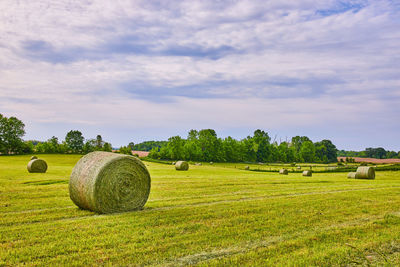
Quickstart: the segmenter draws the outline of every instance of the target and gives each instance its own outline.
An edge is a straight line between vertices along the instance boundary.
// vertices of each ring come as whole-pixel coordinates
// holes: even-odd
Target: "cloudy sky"
[[[0,5],[0,113],[6,116],[16,116],[26,124],[26,139],[46,140],[55,134],[61,141],[70,129],[80,130],[86,138],[94,138],[98,133],[115,146],[147,140],[164,140],[173,135],[185,137],[190,129],[214,128],[220,137],[244,138],[258,128],[266,131],[278,141],[297,135],[306,135],[314,141],[329,139],[340,149],[357,150],[377,146],[400,151],[400,0],[347,0],[247,1],[203,0],[199,1],[57,0],[1,0]]]

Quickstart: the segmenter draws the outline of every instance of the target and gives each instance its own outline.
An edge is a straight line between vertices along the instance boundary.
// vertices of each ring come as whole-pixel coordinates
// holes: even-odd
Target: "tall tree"
[[[314,144],[310,141],[306,141],[302,143],[300,151],[300,156],[303,162],[314,162],[315,156],[315,148]]]
[[[66,143],[69,150],[74,153],[81,153],[84,145],[84,138],[81,132],[77,130],[72,130],[68,132],[65,138],[65,141]]]
[[[0,152],[6,154],[16,152],[22,152],[23,146],[22,136],[24,136],[25,132],[24,128],[25,126],[23,122],[15,117],[8,118],[0,114]]]

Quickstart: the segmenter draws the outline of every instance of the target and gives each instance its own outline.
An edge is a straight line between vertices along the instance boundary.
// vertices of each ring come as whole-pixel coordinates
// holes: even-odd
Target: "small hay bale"
[[[195,163],[196,166],[202,166],[202,163]]]
[[[286,169],[280,169],[279,174],[286,175],[288,175],[288,170]]]
[[[208,163],[211,165],[213,165],[213,162]]]
[[[297,169],[300,170],[301,170],[301,166],[297,166]]]
[[[189,164],[185,161],[177,161],[175,165],[175,169],[181,171],[187,171],[189,168]]]
[[[347,176],[347,178],[351,179],[355,179],[356,173],[357,172],[349,172]]]
[[[33,156],[29,159],[31,160],[38,159],[37,156]]]
[[[249,166],[245,166],[245,170],[249,170],[251,168]]]
[[[172,165],[175,165],[176,163],[177,162],[172,162]]]
[[[144,206],[147,201],[150,192],[151,182],[150,175],[144,164],[137,158],[133,156],[108,152],[97,151],[88,154],[81,158],[75,166],[72,171],[69,183],[69,191],[71,200],[80,208],[102,213],[125,212],[140,209]]]
[[[359,167],[358,167],[356,172],[355,179],[375,179],[375,171],[373,167],[361,166]]]
[[[312,175],[312,171],[310,170],[306,170],[302,172],[302,176],[307,176],[311,177]]]
[[[44,160],[36,158],[37,159],[34,159],[30,160],[27,166],[27,169],[29,173],[44,173],[46,172],[48,167],[46,162]]]

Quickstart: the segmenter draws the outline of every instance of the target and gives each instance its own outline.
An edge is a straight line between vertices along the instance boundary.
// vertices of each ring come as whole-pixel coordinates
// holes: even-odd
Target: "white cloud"
[[[309,125],[311,134],[332,124],[325,119],[332,113],[339,126],[356,125],[362,131],[368,121],[395,120],[395,114],[399,112],[399,102],[400,36],[399,7],[389,1],[307,1],[210,1],[159,2],[147,1],[10,1],[0,1],[0,112],[16,115],[32,124],[60,123],[97,126],[101,129],[129,124],[132,129],[154,125],[179,129],[209,127],[222,128],[247,127],[250,133],[255,127],[263,128],[286,129],[296,126]]]

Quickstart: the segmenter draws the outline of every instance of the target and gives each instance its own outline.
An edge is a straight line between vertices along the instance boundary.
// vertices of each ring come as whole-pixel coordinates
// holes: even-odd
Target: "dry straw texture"
[[[288,175],[288,170],[286,169],[280,169],[279,174],[286,175]]]
[[[373,167],[364,166],[360,166],[359,168],[358,166],[355,177],[357,179],[375,179],[375,171]]]
[[[305,176],[312,176],[312,171],[310,170],[306,170],[304,171],[303,171],[302,175]]]
[[[183,171],[187,171],[189,168],[189,164],[185,161],[177,161],[175,165],[175,169],[178,170]]]
[[[30,160],[27,166],[27,168],[28,172],[33,173],[44,173],[46,172],[48,167],[46,162],[44,160],[35,158],[37,159],[34,159]]]
[[[140,209],[144,206],[147,201],[150,191],[151,181],[149,172],[143,163],[137,158],[133,156],[98,151],[90,153],[81,158],[72,170],[69,185],[70,198],[78,207],[100,213],[105,213],[122,212]]]
[[[356,173],[357,172],[349,172],[347,176],[347,178],[354,179],[355,179]]]

